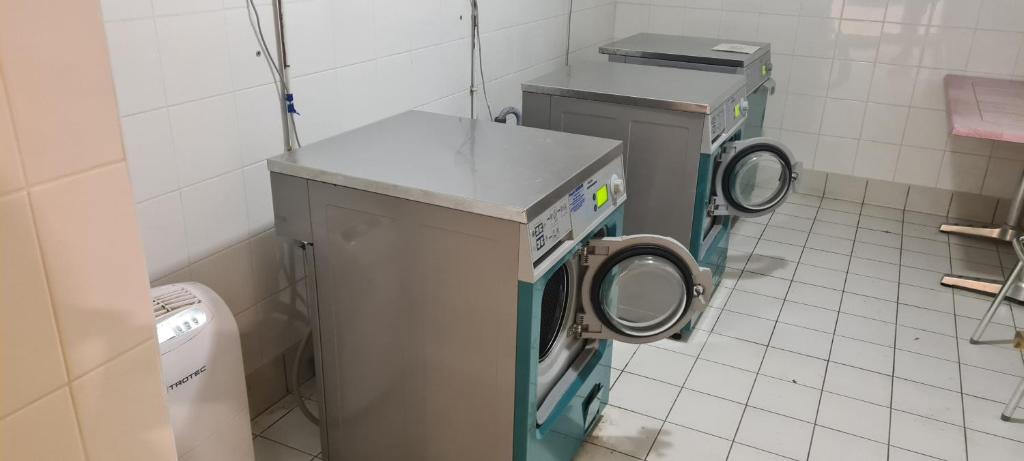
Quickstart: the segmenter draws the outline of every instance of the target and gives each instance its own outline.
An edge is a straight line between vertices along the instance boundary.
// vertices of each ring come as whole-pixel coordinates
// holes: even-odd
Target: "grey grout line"
[[[719,312],[718,317],[716,317],[713,325],[711,326],[711,330],[701,330],[706,332],[708,336],[705,339],[703,344],[701,344],[700,350],[697,351],[697,355],[691,357],[694,357],[694,363],[691,368],[683,382],[680,386],[675,398],[674,398],[672,403],[669,407],[669,412],[662,421],[657,434],[656,434],[652,444],[650,448],[649,448],[645,457],[649,457],[651,452],[656,444],[660,435],[663,430],[669,416],[684,388],[686,383],[689,379],[692,373],[693,366],[696,366],[697,360],[700,360],[700,356],[703,350],[707,343],[707,340],[710,339],[711,332],[717,324],[721,317],[721,312]],[[728,302],[732,295],[735,289],[735,284],[733,287],[729,287],[728,286],[729,290],[724,301],[720,310],[724,312],[724,307]],[[619,376],[621,377],[621,373],[625,373],[625,369],[628,365],[628,362],[632,360],[639,348],[639,345],[631,357],[629,361],[623,366],[623,370],[621,371]],[[764,229],[762,229],[761,234],[757,237],[757,241],[755,243],[755,249],[757,244],[760,240],[762,234],[763,236]],[[740,274],[737,277],[736,282],[737,284],[744,271],[745,270],[739,269]],[[723,277],[724,275],[724,271],[730,269],[726,264],[726,268],[723,271]],[[714,295],[713,293],[708,301],[710,303],[711,299]],[[719,289],[727,287],[720,285]],[[694,325],[694,329],[697,330],[696,323]],[[764,228],[767,229],[767,223]],[[747,260],[749,262],[749,254]],[[746,261],[744,265],[744,269],[746,265]]]
[[[814,445],[814,437],[817,432],[818,425],[817,423],[820,413],[821,403],[824,396],[828,372],[831,363],[831,356],[834,346],[834,344],[840,318],[842,299],[846,292],[845,291],[849,276],[849,269],[852,262],[852,255],[847,261],[846,276],[844,280],[843,288],[840,292],[840,304],[837,308],[836,313],[837,313],[832,335],[828,354],[825,360],[826,364],[825,371],[822,378],[822,391],[819,395],[818,402],[812,427],[812,431],[810,441],[808,445],[806,458],[809,459]],[[862,216],[858,215],[857,227],[859,228],[861,217]]]
[[[778,319],[781,315],[781,307],[780,310],[776,317],[772,326],[772,330],[768,338],[768,344],[765,345],[765,351],[762,355],[761,360],[759,364],[758,369],[755,373],[755,379],[747,396],[745,405],[744,405],[739,422],[733,436],[733,440],[727,453],[727,458],[731,454],[733,447],[737,442],[735,440],[738,434],[740,428],[746,415],[746,411],[750,406],[750,397],[752,396],[754,388],[757,386],[757,377],[761,375],[761,370],[763,367],[763,363],[776,328],[779,322]],[[785,298],[783,300],[783,305],[793,285],[793,281],[791,278],[787,287]],[[804,251],[806,250],[806,240],[800,251],[800,255],[797,259],[797,265],[799,265],[799,260],[802,259]],[[815,217],[811,219],[813,228],[813,222],[821,208],[820,201],[818,206],[815,210]],[[812,437],[808,444],[808,455],[813,442],[813,425],[812,427]],[[820,405],[820,393],[819,395],[819,407]],[[746,271],[746,267],[744,267],[744,274]],[[827,372],[827,362],[826,364],[826,374]],[[771,216],[775,216],[773,212]],[[758,242],[760,244],[760,238]]]
[[[964,393],[963,372],[963,365],[960,358],[960,342],[958,338],[955,342],[956,346],[958,362],[957,366],[958,374],[958,379],[960,390],[960,396],[962,415],[962,421],[964,429],[964,452],[967,460],[970,460],[970,451],[967,436],[966,397]],[[957,335],[959,339],[959,324],[954,321],[954,331]],[[954,313],[955,311],[956,301],[954,297]]]
[[[893,407],[895,391],[896,378],[895,374],[896,362],[895,351],[898,344],[899,326],[899,302],[901,286],[899,282],[902,276],[903,248],[904,238],[901,238],[898,254],[899,265],[901,269],[897,276],[897,294],[895,320],[896,327],[893,332],[893,350],[891,374],[890,385],[890,395],[888,416],[889,416],[886,446],[887,458],[892,458],[893,418]],[[905,235],[905,220],[901,225],[901,235]]]
[[[754,384],[752,384],[751,389],[747,396],[746,403],[743,403],[744,407],[741,416],[740,421],[737,425],[737,428],[733,435],[732,440],[730,440],[730,446],[729,453],[731,454],[732,449],[736,444],[747,446],[749,445],[739,442],[735,440],[738,434],[739,428],[745,415],[747,408],[751,407],[786,418],[801,421],[801,420],[769,410],[763,409],[749,403],[753,391],[753,387],[756,386],[758,376],[769,376],[761,373],[761,369],[763,366],[763,362],[767,353],[768,348],[773,347],[767,344],[763,344],[743,338],[736,338],[727,334],[723,334],[714,332],[714,329],[721,317],[721,313],[727,310],[728,303],[733,293],[738,289],[735,284],[732,286],[723,286],[723,288],[727,288],[729,291],[725,299],[721,304],[719,315],[711,325],[707,327],[709,329],[701,328],[697,328],[710,338],[710,335],[714,334],[739,340],[765,347],[765,352],[762,356],[758,369],[754,374],[755,378]],[[638,373],[627,372],[623,369],[620,374],[623,373],[629,373],[659,382],[679,387],[679,391],[676,396],[672,404],[669,408],[670,412],[675,405],[677,403],[683,389],[686,389],[692,392],[696,392],[702,394],[711,396],[713,395],[707,393],[691,389],[685,387],[687,381],[689,380],[690,374],[688,374],[686,380],[684,380],[682,385],[678,385],[666,382],[653,378],[648,377]],[[756,254],[752,248],[746,258],[741,267],[727,267],[727,269],[737,273],[737,283],[744,274],[748,272],[755,274],[783,279],[782,277],[776,277],[771,274],[762,274],[752,270],[748,270],[746,266],[749,264],[749,258],[754,254]],[[662,349],[690,357],[694,359],[694,364],[698,360],[703,360],[739,370],[750,372],[751,371],[731,365],[700,357],[706,345],[707,338],[695,355],[685,354],[669,349]],[[801,385],[801,386],[819,390],[820,393],[819,398],[819,411],[820,409],[821,396],[826,392],[830,394],[838,395],[860,401],[874,405],[881,406],[873,402],[868,402],[841,394],[829,391],[824,389],[824,381],[827,377],[828,365],[832,363],[830,358],[832,350],[830,346],[829,359],[825,360],[826,364],[826,375],[823,377],[822,390],[811,386]],[[890,376],[890,384],[891,388],[890,393],[890,400],[889,404],[890,418],[889,436],[891,437],[892,428],[891,423],[893,409],[892,404],[895,379],[895,356],[893,358],[893,365],[892,372]],[[778,243],[787,243],[785,242],[776,242],[770,239],[764,238],[764,232],[767,230],[768,224],[765,224],[761,229],[760,234],[756,237],[752,235],[744,234],[734,234],[748,238],[755,239],[754,249],[757,245],[763,239],[766,241]],[[881,321],[893,325],[897,328],[894,330],[894,335],[898,335],[899,320],[899,308],[898,295],[899,291],[897,293],[897,301],[885,300],[883,301],[892,302],[897,304],[897,322],[891,322]],[[653,443],[647,454],[648,456],[653,449],[654,443],[657,443],[657,440],[664,428],[667,422],[668,415],[664,419],[660,419],[661,425]],[[808,448],[808,456],[813,445],[813,439],[814,431],[816,431],[817,426],[816,422],[818,414],[815,415],[815,423],[812,427],[812,438]],[[848,255],[844,255],[840,253],[836,253],[850,258],[845,273],[846,277],[848,278],[850,273],[849,270],[853,257],[858,257],[860,256]],[[779,323],[788,324],[785,322],[780,322],[777,315],[773,322],[772,332],[769,336],[768,342],[770,343],[771,338],[774,334],[775,326]],[[725,440],[725,438],[713,434],[709,434],[698,429],[686,426],[682,426],[694,431]],[[893,346],[882,346],[884,347],[888,347],[893,350],[894,356],[896,350],[898,350],[909,353],[918,354],[917,352],[909,351],[905,351],[896,347],[895,346],[895,337]],[[817,286],[822,288],[826,288],[838,291],[842,294],[846,294],[845,287],[841,290],[836,290],[835,288],[825,287],[811,283],[801,282],[802,283],[807,283],[808,285]],[[829,429],[852,436],[867,440],[870,440],[856,434],[848,433],[844,431],[829,428]],[[907,379],[907,381],[940,389],[949,390],[944,388],[938,387],[927,383],[923,383]],[[949,424],[944,421],[941,421],[930,417],[909,412],[908,413],[920,417]],[[628,367],[629,364],[635,356],[637,350],[639,350],[639,346],[633,353],[627,361],[623,368]],[[775,348],[799,355],[809,357],[820,359],[820,358],[807,355],[799,352],[789,351],[785,349]],[[899,248],[891,248],[894,250],[900,252],[900,260],[902,264],[902,246]],[[760,448],[751,446],[752,448],[777,455],[779,454]],[[797,261],[786,261],[789,263],[795,264],[798,266],[805,263],[799,262],[799,257]],[[865,216],[862,212],[858,217],[858,224],[857,229],[868,229],[866,228],[859,227],[860,222],[859,221],[860,217]],[[837,313],[836,325],[838,325],[839,316],[838,315],[841,311],[841,308],[833,311]],[[956,319],[957,315],[942,311],[937,311],[931,308],[931,310],[944,313],[953,316],[954,320]],[[801,258],[802,258],[804,251],[808,248],[805,243],[801,248]],[[888,452],[891,452],[892,444],[891,446],[891,438],[887,444],[886,443]],[[845,337],[844,335],[838,335],[834,332],[831,332],[833,341],[834,342],[835,336]],[[807,329],[811,331],[821,331],[803,327],[798,325],[794,325],[795,327]],[[961,367],[966,364],[959,362],[959,348],[958,350],[958,367]],[[790,283],[790,288],[792,287],[792,283],[797,282],[792,278],[787,279]],[[901,238],[900,240],[902,245],[903,238],[907,234],[898,234]],[[965,395],[962,391],[963,389],[963,385],[961,381],[961,399]],[[991,371],[1010,376],[1014,376],[1000,372],[997,370],[989,370]],[[945,337],[949,337],[951,336],[940,333],[931,332]],[[862,368],[844,364],[842,365],[864,370]],[[965,423],[963,426],[966,435],[966,418],[963,419]],[[933,357],[935,358],[949,362],[951,361],[949,360],[937,357]],[[915,451],[903,448],[899,449],[916,453]],[[799,232],[804,232],[793,229],[781,228],[782,229],[791,230]],[[912,306],[914,307],[928,309],[927,307],[921,306]],[[958,336],[953,336],[952,339],[959,341]],[[899,264],[897,265],[902,269],[904,267],[910,267]],[[831,310],[817,306],[812,306],[820,309]],[[761,319],[765,319],[762,317],[754,316],[750,316],[751,317]],[[634,413],[641,414],[631,410],[625,409],[625,411],[629,411]],[[901,284],[897,281],[897,291]],[[923,288],[928,289],[928,287],[923,287],[913,286],[916,288]],[[750,315],[741,313],[731,312],[735,314]],[[819,268],[821,266],[815,266],[811,264],[807,265]],[[739,403],[728,399],[723,399],[728,401],[737,403]],[[812,222],[816,221],[816,218],[812,218]],[[869,317],[857,316],[870,319],[872,318]],[[948,246],[953,244],[947,241]],[[786,296],[788,296],[789,289],[788,287]],[[718,399],[723,397],[712,396]],[[874,217],[880,219],[888,219],[886,218]],[[836,270],[831,268],[823,268],[825,269]],[[785,297],[781,300],[785,303]],[[838,211],[842,212],[842,210],[832,210],[834,211]],[[772,256],[760,255],[766,257],[770,257]],[[738,290],[740,291],[747,292],[746,290]],[[923,356],[930,357],[930,356],[922,354]],[[824,209],[819,206],[819,210]],[[871,440],[877,444],[879,442]],[[888,231],[879,231],[883,233]],[[865,370],[869,372],[874,370]],[[933,256],[941,256],[939,255],[930,255]],[[772,226],[776,228],[780,226]],[[835,237],[839,239],[843,237]],[[820,250],[824,251],[828,252],[828,250]],[[855,314],[847,314],[850,315],[857,315]],[[616,451],[614,450],[609,448],[609,450]],[[810,234],[812,232],[805,232]],[[949,257],[953,260],[952,256]],[[827,332],[820,332],[823,333],[829,333]],[[866,343],[875,344],[870,342]],[[803,217],[797,216],[797,217],[801,218]],[[808,219],[807,217],[802,219]],[[910,249],[905,251],[911,251]],[[926,252],[921,254],[927,254]],[[887,263],[887,261],[881,261]],[[932,291],[938,291],[937,289]],[[769,318],[764,320],[770,320]],[[912,326],[907,328],[913,328]],[[921,331],[927,331],[926,329]],[[856,338],[850,338],[856,340]],[[651,347],[657,347],[656,345]],[[960,377],[962,379],[962,373]],[[989,435],[995,435],[994,433]],[[877,319],[871,319],[874,320],[879,320]],[[870,297],[872,296],[864,295]],[[983,397],[978,397],[983,399]]]
[[[891,375],[853,365],[840,362],[834,362],[798,352],[767,345],[768,348],[775,349],[809,358],[825,361],[827,365],[831,363],[835,363],[846,367],[890,377],[937,389],[953,392],[957,391],[928,383],[911,379],[904,377],[898,377]],[[824,386],[820,388],[799,383],[795,384],[810,389],[815,389],[870,404],[878,406],[884,406],[877,403],[825,389]],[[751,373],[749,370],[713,360],[703,358],[699,360],[704,360],[713,363],[731,368]],[[1016,379],[1022,377],[1001,372],[997,370],[992,370],[967,364],[962,365],[970,366],[992,372],[1011,377]],[[941,360],[952,363],[954,362],[936,357],[929,356],[910,351],[905,351],[901,349],[895,349],[900,351],[935,359]],[[971,397],[998,403],[1005,403],[985,397],[964,393],[966,395]],[[910,411],[900,410],[920,417],[941,422],[947,422],[924,415],[919,415]],[[665,382],[636,373],[629,372],[632,374],[643,376],[656,381]],[[720,335],[743,341],[752,342],[741,338],[736,338],[726,335]],[[770,375],[764,374],[759,372],[758,375],[779,379]],[[689,391],[701,392],[691,389],[687,388]],[[848,338],[857,341],[861,341],[854,338]],[[733,402],[735,401],[715,396]],[[778,322],[783,324],[790,325],[783,322]],[[689,354],[681,354],[691,357]],[[664,382],[667,384],[675,385],[675,384]],[[844,335],[839,337],[846,338]],[[796,326],[800,328],[805,328],[803,327]]]
[[[602,445],[589,441],[589,439],[583,439],[581,442],[581,446],[588,443],[596,446],[610,451],[614,453],[622,455],[630,459],[643,461],[643,459],[634,456],[627,453],[622,452],[613,448]],[[642,414],[620,407],[608,404],[610,406],[621,409],[621,410],[642,415]]]
[[[904,304],[912,307],[925,309],[932,311],[956,316],[965,317],[955,314],[951,314],[948,312],[936,309],[926,306],[919,306],[911,304],[899,302],[898,298],[895,300],[886,299],[864,294],[851,292],[851,294],[855,294],[861,296],[899,304]],[[786,260],[772,256],[757,254],[760,256],[768,258],[782,260],[788,263],[791,263],[799,265],[805,265],[821,269],[838,272],[844,272],[837,269],[829,268],[803,262],[795,262]],[[852,255],[845,255],[841,253],[834,253],[827,250],[818,250],[830,253],[849,257],[852,265],[852,258],[856,258],[898,266],[901,269],[905,267],[914,268],[911,266],[904,266],[901,264],[896,264],[885,261],[875,260]],[[797,280],[794,278],[789,278],[790,282],[798,282],[822,288],[824,288],[836,291],[843,291],[843,290],[806,281],[801,280]],[[885,279],[865,274],[853,273],[848,270],[847,271],[843,273],[847,275],[852,274],[878,280],[885,280]],[[945,293],[947,290],[937,290],[933,288],[916,285],[906,284],[916,288],[925,289],[936,292]],[[846,314],[879,321],[899,325],[898,323],[888,321],[859,315],[858,314],[846,313]],[[779,277],[775,275],[760,273],[762,272],[750,271],[753,273],[770,277],[783,279],[783,277]],[[951,335],[908,326],[910,328],[921,329],[919,330],[927,331],[945,336],[949,336]],[[956,294],[956,291],[950,292],[951,296]],[[827,309],[820,306],[811,306],[823,309]],[[903,285],[903,282],[895,282],[899,285]],[[739,291],[749,292],[749,291],[741,289]],[[1009,327],[1014,325],[1005,325]],[[898,250],[897,248],[893,248],[894,250]],[[933,256],[940,256],[938,255],[930,255]],[[730,288],[739,289],[734,287]],[[782,243],[781,241],[776,243]]]
[[[315,459],[317,455],[311,455],[308,453],[291,446],[287,444],[265,436],[258,435],[253,438],[255,439],[259,438],[293,451],[300,455],[305,456],[310,456],[310,460]]]
[[[661,422],[659,429],[653,440],[652,444],[649,448],[645,456],[645,460],[650,454],[657,442],[664,428],[672,409],[675,405],[684,388],[686,383],[692,374],[692,370],[693,366],[696,366],[697,360],[700,360],[700,355],[707,343],[708,339],[710,339],[711,331],[707,331],[708,335],[701,347],[694,359],[694,363],[683,382],[683,384],[679,386],[679,390],[676,395],[672,403],[669,407],[669,411]],[[730,290],[727,295],[725,301],[723,301],[723,306],[722,310],[724,310],[724,306],[732,296],[733,290]],[[712,331],[721,317],[721,313],[719,313],[718,317],[715,318],[714,325],[711,326]],[[693,327],[696,331],[696,322]],[[738,284],[739,277],[737,277],[737,282]],[[711,302],[710,296],[708,302]],[[740,276],[742,276],[742,272],[741,270]],[[723,288],[720,284],[719,288]],[[724,275],[724,269],[723,271],[723,277]],[[639,350],[638,346],[637,350]]]
[[[254,435],[261,435],[269,430],[275,425],[283,419],[294,407],[284,412],[271,423],[265,427],[262,431],[258,433],[254,433]],[[283,398],[282,400],[292,398],[290,395]],[[274,408],[270,408],[265,411],[269,411]],[[263,414],[262,412],[257,418]]]
[[[897,378],[906,381],[938,389],[954,392],[953,390],[924,382],[918,381],[904,377],[899,377],[840,362],[833,362],[799,352],[758,343],[741,338],[739,338],[719,333],[714,334],[766,347],[770,349],[774,349],[813,359],[825,361],[827,366],[828,363],[835,363],[850,368]],[[855,397],[817,387],[799,383],[796,385],[811,389],[823,390],[829,393],[860,401],[878,406],[882,405]],[[682,386],[672,383],[631,371],[627,371],[620,369],[615,369],[619,371],[639,376],[666,384],[678,387],[682,387],[688,390],[696,392],[703,392],[693,389],[685,388],[685,384]],[[750,373],[754,373],[747,369],[742,368],[729,364],[705,358],[699,358],[699,359],[719,365]],[[941,360],[952,363],[954,362],[941,358],[929,356],[915,352],[896,349],[900,351],[925,357]],[[656,346],[650,346],[662,350],[697,359],[699,357],[667,349],[659,348]],[[991,372],[1015,378],[1020,378],[1019,376],[979,367],[975,367]],[[995,402],[997,401],[984,397],[965,394],[972,397]],[[779,379],[773,376],[765,374],[759,372],[758,375]],[[732,402],[741,403],[721,397],[715,396]],[[916,415],[930,419],[935,419],[924,415]],[[847,338],[857,341],[866,342],[853,338]],[[706,330],[700,330],[706,333],[713,333]],[[819,330],[811,330],[817,332],[826,333]],[[784,322],[778,322],[787,325],[791,325]],[[975,366],[967,364],[963,364],[965,365],[974,367]],[[806,327],[795,326],[799,328],[804,328]],[[844,338],[848,337],[837,335]],[[942,420],[935,420],[942,422]]]
[[[768,345],[765,345],[765,350],[763,353],[756,372],[754,372],[754,380],[748,393],[736,428],[734,431],[726,457],[727,458],[731,455],[733,447],[737,443],[736,438],[746,415],[746,412],[749,407],[750,398],[757,383],[757,378],[760,374],[760,371],[763,366],[763,362],[768,350]],[[776,316],[774,323],[772,325],[772,330],[768,338],[768,343],[770,344],[773,335],[778,322],[778,318],[781,314],[781,307],[779,312]],[[791,279],[787,286],[786,295],[788,298],[788,293],[792,286],[792,282]],[[743,270],[740,274],[740,276],[737,280],[737,285],[738,287],[739,280],[746,271],[746,263]],[[775,215],[774,211],[769,217],[769,221]],[[801,247],[801,258],[803,252],[805,247]],[[760,243],[761,239],[760,238],[754,248]],[[749,256],[748,258],[748,264],[749,262]],[[732,294],[730,293],[730,299]],[[716,320],[716,326],[717,324],[717,319]],[[815,214],[817,214],[816,210]]]
[[[887,444],[887,453],[891,451],[892,446],[891,444],[892,422],[892,412],[894,411],[892,406],[893,400],[893,395],[895,387],[895,378],[896,380],[895,371],[895,351],[898,350],[906,352],[918,354],[917,352],[910,351],[906,351],[897,347],[895,339],[898,334],[900,325],[899,322],[899,296],[898,296],[900,288],[902,284],[899,282],[901,275],[897,275],[897,301],[887,300],[882,300],[889,302],[894,302],[897,306],[896,316],[897,316],[896,322],[882,322],[889,323],[894,325],[894,346],[882,346],[886,347],[890,347],[894,353],[893,358],[892,372],[890,375],[891,382],[890,385],[890,402],[888,408],[890,412],[889,419],[890,417],[889,430],[889,439]],[[942,257],[944,255],[934,255],[927,253],[916,252],[911,250],[904,250],[902,247],[903,238],[908,236],[902,232],[900,234],[901,248],[893,248],[894,250],[899,251],[899,259],[900,263],[896,265],[898,265],[901,269],[905,266],[902,263],[902,259],[903,251],[907,251],[913,253],[918,253],[926,255]],[[951,336],[939,333],[935,333],[943,336],[950,337],[957,342],[958,354],[958,360],[954,363],[957,363],[959,371],[964,365],[959,359],[959,335]],[[949,424],[949,423],[926,416],[922,415],[918,415],[914,413],[906,412],[909,414],[913,414],[920,417]],[[914,382],[920,384],[932,387],[939,389],[945,389],[925,383],[921,383],[911,380],[907,379],[906,381]],[[914,306],[908,304],[909,306],[927,309],[948,314],[948,312],[940,311],[926,307],[922,306]],[[965,437],[965,447],[966,445],[966,429],[967,431],[966,422],[966,415],[964,418],[964,423],[961,427],[964,429]],[[961,381],[961,399],[963,399],[964,393],[962,392],[963,388],[962,379],[962,373],[958,373],[959,377]],[[826,362],[826,379],[827,377],[827,372],[828,364],[832,363],[830,359],[831,353],[831,349],[830,347],[829,358]],[[919,354],[921,355],[942,360],[949,361],[949,360],[938,357],[934,357],[924,354]],[[812,436],[811,444],[808,448],[808,457],[810,454],[810,450],[813,445],[813,431]],[[823,393],[827,392],[831,394],[838,395],[842,395],[822,389],[821,392]],[[833,343],[835,336],[847,337],[833,332]],[[848,278],[850,273],[849,270],[849,262],[848,264],[846,272]],[[953,316],[954,322],[957,316],[954,308],[954,314],[949,314]],[[815,424],[813,430],[816,431],[817,426],[816,422],[817,418],[817,413],[815,419]],[[849,257],[851,262],[853,257],[859,257],[852,255],[843,255]],[[807,284],[817,286],[824,288],[835,289],[828,287],[823,287],[810,283]],[[845,285],[843,290],[836,290],[841,292],[845,295]],[[953,244],[947,240],[946,244],[951,246]],[[952,260],[957,258],[952,258],[952,252],[948,257]],[[837,315],[837,323],[835,324],[838,326],[839,315]],[[768,410],[761,409],[759,410],[775,413]],[[859,226],[859,220],[857,229],[864,229]],[[928,289],[928,287],[920,287],[914,286],[917,288],[924,288]],[[902,448],[899,449],[914,452],[911,450],[909,450]],[[863,341],[872,344],[876,344],[869,341]],[[921,328],[907,327],[908,328],[920,329]],[[734,339],[746,340],[742,338],[736,338]],[[820,409],[820,396],[819,398],[819,411]],[[803,249],[807,249],[806,243]],[[816,330],[807,328],[810,330],[817,331],[821,330]],[[849,339],[859,340],[860,339],[854,338]],[[837,310],[837,314],[841,311],[842,310]],[[989,370],[992,371],[998,372],[998,370]],[[901,227],[902,225],[906,222],[901,222]],[[865,402],[873,404],[878,405],[871,402]],[[865,276],[866,277],[874,278],[875,277]],[[791,279],[790,281],[792,282],[796,281]],[[866,295],[861,295],[870,297],[872,296]],[[760,369],[757,374],[760,375]],[[733,443],[739,443],[734,440]],[[841,210],[832,210],[835,211],[843,211]],[[760,274],[763,275],[771,275],[769,274]],[[801,258],[802,256],[803,250],[801,252]],[[826,252],[829,250],[821,250]],[[857,434],[849,434],[855,436]],[[932,290],[935,291],[942,291],[940,290]],[[850,315],[857,315],[855,314],[847,314]],[[779,323],[777,320],[775,324]],[[887,219],[885,218],[878,218],[881,219]],[[882,232],[888,232],[886,231],[879,231]],[[784,242],[777,242],[780,243],[786,243]],[[870,259],[868,258],[861,258],[864,259]],[[863,214],[859,215],[863,217]],[[835,253],[841,255],[841,253]],[[803,264],[802,262],[797,264]],[[829,267],[824,269],[830,269]],[[881,299],[880,297],[875,299]],[[818,307],[817,305],[812,307]],[[877,320],[876,318],[871,320]],[[787,322],[781,322],[785,324]],[[957,325],[956,328],[960,328]],[[805,326],[800,328],[806,328]],[[927,331],[926,329],[921,331]],[[727,334],[722,336],[728,336]],[[860,400],[859,398],[854,400]],[[785,414],[780,416],[786,416]],[[837,432],[843,432],[842,430]],[[843,238],[841,237],[835,237],[838,238]],[[819,266],[813,266],[816,267],[821,267]],[[871,318],[867,317],[863,317],[864,318]],[[796,354],[805,355],[798,353]],[[860,368],[858,367],[852,367],[855,368]],[[911,224],[916,224],[915,222]],[[848,238],[844,240],[849,240]],[[888,263],[887,261],[882,261]],[[801,283],[806,283],[805,281]],[[739,291],[744,291],[743,289]],[[752,342],[751,340],[747,342]],[[849,364],[845,366],[850,366]],[[903,377],[899,379],[904,379]],[[847,398],[852,398],[851,396]],[[755,406],[754,408],[759,408]],[[993,433],[989,435],[994,435]],[[796,325],[797,327],[801,326]],[[748,406],[750,406],[748,402]],[[962,404],[962,406],[966,406]],[[763,364],[763,357],[762,362]],[[748,400],[749,402],[749,395]],[[745,414],[745,408],[744,411]],[[741,420],[742,423],[742,417]]]
[[[842,311],[841,308],[836,310],[814,305],[807,305],[815,308],[835,312],[866,319],[885,323],[893,325],[897,328],[902,327],[923,331],[953,339],[957,341],[962,340],[957,336],[947,334],[909,325],[901,325],[898,321],[894,322]],[[900,303],[897,295],[897,300],[884,299],[858,293],[850,292],[855,295],[878,300],[897,305],[897,313],[900,306],[906,305],[910,307],[924,309],[929,311],[952,316],[955,323],[957,317],[974,320],[979,320],[974,318],[945,311],[931,308],[926,306],[921,306],[905,303]],[[830,332],[793,324],[779,320],[779,322],[788,325],[829,334],[837,334],[842,337],[887,347],[894,348],[901,351],[913,353],[952,362],[944,357],[938,357],[914,351],[903,349],[899,347],[875,343],[857,338],[842,335],[834,332]],[[793,280],[789,281],[796,282],[840,292],[844,294],[847,293],[843,290],[803,281]],[[762,319],[766,319],[763,317],[755,316],[734,311],[728,309],[724,307],[720,310],[727,310],[734,314],[742,315]],[[758,294],[740,288],[730,287],[730,289],[748,293]],[[927,289],[938,292],[944,292],[941,290],[936,290],[925,287],[910,285],[916,288]],[[781,279],[783,278],[752,271],[754,274],[767,276]],[[835,269],[825,268],[818,266],[813,267],[841,272]],[[993,370],[982,367],[977,367],[992,371],[1007,374],[998,370]],[[1007,327],[1014,327],[1014,325],[998,324]],[[731,337],[730,335],[715,332],[718,334]],[[732,338],[753,342],[743,338],[736,338]],[[788,300],[780,298],[772,298],[776,299],[780,299],[785,302]],[[847,276],[852,273],[844,272]],[[897,283],[899,287],[903,283]],[[863,274],[853,274],[857,276]],[[864,277],[875,278],[869,276]],[[746,272],[745,270],[740,272]]]
[[[730,454],[732,445],[738,445],[746,447],[760,452],[767,453],[773,456],[784,459],[794,461],[798,461],[793,458],[776,453],[763,448],[756,447],[752,445],[734,441],[730,448]],[[785,415],[779,415],[785,417]]]

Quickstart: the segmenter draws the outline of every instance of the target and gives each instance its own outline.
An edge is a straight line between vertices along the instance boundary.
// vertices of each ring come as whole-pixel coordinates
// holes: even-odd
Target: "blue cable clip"
[[[287,93],[286,96],[287,108],[287,112],[296,114],[301,116],[301,114],[296,110],[294,102],[294,95],[291,93]]]

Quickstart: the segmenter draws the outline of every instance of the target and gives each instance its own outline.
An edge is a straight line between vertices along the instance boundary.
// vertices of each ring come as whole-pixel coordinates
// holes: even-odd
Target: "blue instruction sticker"
[[[570,192],[570,208],[571,212],[576,212],[585,204],[586,198],[584,193],[584,189],[582,184]]]

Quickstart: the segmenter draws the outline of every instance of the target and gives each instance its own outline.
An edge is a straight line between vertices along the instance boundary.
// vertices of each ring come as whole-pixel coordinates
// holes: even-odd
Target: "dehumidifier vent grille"
[[[166,314],[185,307],[195,305],[201,303],[200,298],[185,288],[176,288],[176,289],[157,295],[152,298],[153,311],[155,317],[160,317]]]

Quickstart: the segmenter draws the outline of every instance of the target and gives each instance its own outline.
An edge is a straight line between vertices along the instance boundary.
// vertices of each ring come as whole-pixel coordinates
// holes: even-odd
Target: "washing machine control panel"
[[[558,201],[528,223],[527,228],[531,245],[531,255],[534,263],[560,243],[566,240],[582,238],[596,223],[602,221],[626,199],[626,191],[622,156],[615,159],[595,174],[573,188],[566,198]]]
[[[710,139],[715,140],[724,133],[729,131],[743,119],[747,114],[749,110],[749,104],[747,100],[743,95],[742,90],[727,99],[723,104],[711,112],[710,117]]]
[[[564,236],[571,235],[571,224],[568,200],[559,200],[543,213],[528,224],[528,228],[532,260],[536,261],[563,240]]]

